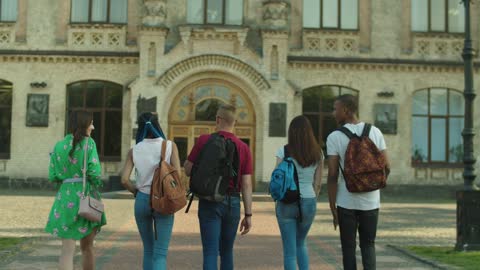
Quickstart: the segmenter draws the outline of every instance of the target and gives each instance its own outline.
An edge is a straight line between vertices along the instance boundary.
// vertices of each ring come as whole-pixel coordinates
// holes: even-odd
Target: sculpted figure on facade
[[[166,8],[166,0],[145,0],[144,3],[144,16],[142,21],[144,26],[163,26],[166,20],[167,15]]]
[[[281,29],[287,27],[289,7],[288,3],[281,1],[267,1],[263,3],[263,20],[266,28],[271,29]]]

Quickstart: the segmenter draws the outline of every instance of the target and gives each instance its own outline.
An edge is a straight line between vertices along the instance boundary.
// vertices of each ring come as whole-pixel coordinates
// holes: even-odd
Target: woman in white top
[[[159,125],[158,118],[156,113],[142,113],[138,120],[138,128],[136,138],[136,144],[128,153],[122,176],[122,183],[126,189],[133,193],[135,197],[135,205],[134,209],[137,226],[142,239],[144,249],[143,262],[143,270],[162,270],[167,269],[166,258],[174,220],[174,215],[165,215],[152,211],[149,201],[150,189],[154,172],[160,161],[160,157],[162,150],[162,143],[165,139],[163,132]],[[180,172],[180,164],[178,150],[174,142],[167,140],[165,155],[165,160],[175,167]],[[136,170],[136,181],[134,185],[129,180],[134,166]],[[157,239],[155,241],[154,228],[154,218],[156,222]]]
[[[320,193],[323,161],[323,155],[320,147],[313,133],[309,120],[304,116],[297,116],[291,121],[288,132],[288,143],[285,147],[293,160],[297,171],[299,183],[300,197],[300,206],[296,203],[292,203],[288,204],[281,201],[276,201],[276,214],[282,238],[284,261],[284,270],[293,270],[298,269],[302,270],[309,269],[309,260],[306,239],[309,230],[313,222],[316,212],[316,197]],[[277,152],[277,167],[283,159],[285,155],[283,146]]]

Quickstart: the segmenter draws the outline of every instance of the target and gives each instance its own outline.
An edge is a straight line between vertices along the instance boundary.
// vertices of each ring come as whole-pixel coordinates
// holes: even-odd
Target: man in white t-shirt
[[[329,135],[327,139],[328,171],[328,191],[330,207],[333,217],[333,222],[335,230],[339,224],[343,259],[343,265],[345,270],[351,270],[356,269],[356,258],[355,253],[357,228],[359,234],[363,268],[365,270],[376,269],[375,241],[378,219],[378,214],[380,206],[380,190],[360,193],[352,193],[347,190],[343,174],[339,172],[339,164],[344,168],[345,153],[350,139],[340,131],[336,130]],[[350,130],[351,132],[360,136],[362,134],[365,123],[358,120],[356,115],[358,111],[357,98],[351,95],[344,95],[337,97],[334,106],[334,116],[338,124]],[[385,156],[386,162],[385,171],[388,177],[390,171],[390,167],[386,153],[386,147],[383,135],[379,129],[372,125],[369,136],[372,141]]]

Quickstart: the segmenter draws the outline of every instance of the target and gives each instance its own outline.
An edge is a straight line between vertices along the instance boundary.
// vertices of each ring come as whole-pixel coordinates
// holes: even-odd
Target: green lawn
[[[475,270],[479,269],[480,261],[480,251],[463,252],[459,252],[455,251],[452,247],[427,247],[411,246],[406,249],[422,257],[436,261],[440,263],[445,264],[456,266],[466,270]]]
[[[3,250],[9,249],[25,241],[26,239],[27,238],[22,238],[4,237],[0,237],[0,251],[5,251]]]
[[[9,257],[17,253],[19,249],[16,247],[27,241],[28,238],[24,238],[4,237],[0,237],[0,262]]]

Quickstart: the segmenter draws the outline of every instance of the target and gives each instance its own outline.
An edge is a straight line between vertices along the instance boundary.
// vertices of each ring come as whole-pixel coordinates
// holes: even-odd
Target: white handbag
[[[100,222],[104,211],[104,204],[99,199],[93,198],[89,193],[88,195],[85,193],[86,189],[86,184],[87,158],[88,138],[87,142],[84,147],[84,165],[82,170],[83,174],[83,187],[82,194],[80,200],[79,210],[78,215],[90,221],[95,222]]]

